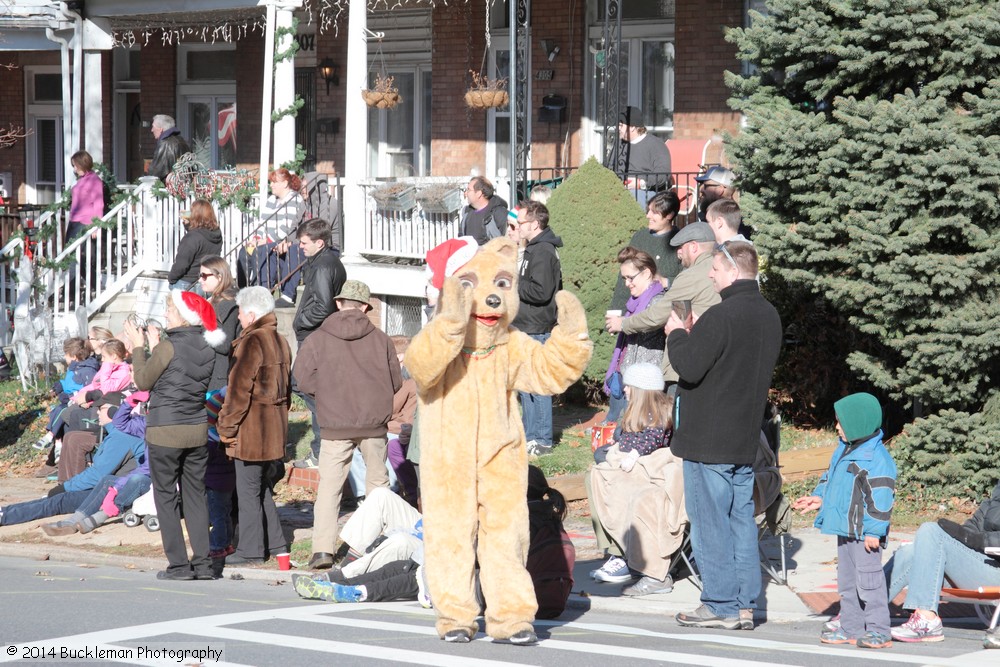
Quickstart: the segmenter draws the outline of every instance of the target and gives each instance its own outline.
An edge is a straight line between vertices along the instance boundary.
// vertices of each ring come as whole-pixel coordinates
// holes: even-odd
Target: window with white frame
[[[237,120],[235,75],[237,65],[235,44],[183,44],[178,47],[178,103],[177,124],[201,163],[213,169],[225,169],[235,167],[237,144]]]
[[[57,200],[65,185],[63,153],[62,77],[58,66],[26,66],[25,71],[25,125],[29,133],[25,139],[26,161],[26,203],[37,204],[50,204]]]

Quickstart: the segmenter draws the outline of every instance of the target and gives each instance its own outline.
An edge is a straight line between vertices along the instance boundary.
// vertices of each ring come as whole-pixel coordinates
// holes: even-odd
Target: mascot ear
[[[494,252],[498,254],[505,260],[512,260],[516,261],[517,253],[517,246],[508,237],[498,237],[488,242],[483,248]]]

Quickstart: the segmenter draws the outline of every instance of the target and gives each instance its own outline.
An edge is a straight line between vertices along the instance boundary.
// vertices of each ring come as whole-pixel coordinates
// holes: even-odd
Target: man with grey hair
[[[182,155],[192,152],[189,144],[181,135],[173,118],[167,115],[160,114],[153,117],[151,132],[157,142],[152,159],[148,168],[148,175],[155,176],[164,182],[178,160]]]
[[[236,297],[242,333],[234,342],[226,398],[218,415],[217,430],[227,455],[234,460],[239,519],[239,539],[234,553],[226,557],[226,565],[261,563],[273,556],[288,552],[288,543],[284,536],[273,498],[273,487],[285,472],[282,463],[288,428],[288,410],[291,398],[290,380],[291,355],[288,343],[278,331],[273,298],[267,288],[256,286],[242,289]]]

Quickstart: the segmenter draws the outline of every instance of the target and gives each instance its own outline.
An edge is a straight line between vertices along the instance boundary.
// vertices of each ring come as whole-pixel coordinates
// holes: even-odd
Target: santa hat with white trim
[[[442,243],[428,251],[426,255],[426,264],[427,270],[431,275],[429,281],[435,289],[440,290],[443,286],[445,278],[454,275],[459,269],[470,261],[479,249],[478,243],[472,236],[462,236]]]
[[[216,314],[212,305],[204,298],[192,292],[173,289],[171,293],[172,302],[183,319],[191,325],[204,327],[204,338],[212,347],[218,347],[226,342],[226,335],[224,331],[218,328]]]

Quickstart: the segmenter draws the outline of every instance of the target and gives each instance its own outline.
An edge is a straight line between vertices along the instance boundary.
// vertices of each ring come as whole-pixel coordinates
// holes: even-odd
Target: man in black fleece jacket
[[[706,311],[687,332],[675,313],[667,322],[669,360],[680,377],[675,405],[675,429],[670,445],[674,454],[683,459],[686,510],[690,519],[693,552],[701,571],[703,604],[693,612],[676,614],[681,626],[753,629],[753,611],[761,588],[753,498],[754,476],[752,471],[773,371],[780,350],[782,329],[778,311],[762,297],[757,283],[758,257],[752,244],[733,241],[717,248],[709,275],[720,295],[722,302]]]

